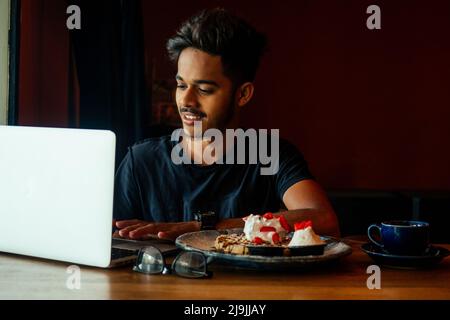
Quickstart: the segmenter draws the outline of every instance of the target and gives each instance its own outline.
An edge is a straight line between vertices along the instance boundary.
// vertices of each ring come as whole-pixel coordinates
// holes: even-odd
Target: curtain
[[[106,129],[115,131],[117,138],[116,167],[125,154],[127,147],[137,141],[146,138],[151,116],[149,98],[145,82],[145,71],[143,26],[140,0],[74,0],[69,3],[79,5],[81,12],[81,30],[71,30],[71,41],[75,73],[78,81],[79,89],[79,112],[77,120],[80,128],[93,129]]]

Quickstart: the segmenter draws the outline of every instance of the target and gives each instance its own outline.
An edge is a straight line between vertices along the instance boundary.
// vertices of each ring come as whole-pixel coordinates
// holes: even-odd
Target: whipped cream
[[[283,228],[280,222],[279,217],[274,217],[271,215],[267,218],[263,216],[250,214],[250,215],[244,218],[245,224],[244,229],[244,233],[247,240],[257,243],[262,241],[263,242],[273,244],[277,244],[286,237],[287,230]]]
[[[324,242],[313,230],[311,226],[309,226],[303,229],[296,230],[289,244],[288,243],[288,247],[299,246],[303,246],[318,245],[326,243]]]

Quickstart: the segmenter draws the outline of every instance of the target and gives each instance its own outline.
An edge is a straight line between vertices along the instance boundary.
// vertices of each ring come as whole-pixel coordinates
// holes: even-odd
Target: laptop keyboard
[[[112,248],[111,253],[111,258],[112,260],[129,257],[137,255],[137,252],[132,250],[123,249],[117,248]]]

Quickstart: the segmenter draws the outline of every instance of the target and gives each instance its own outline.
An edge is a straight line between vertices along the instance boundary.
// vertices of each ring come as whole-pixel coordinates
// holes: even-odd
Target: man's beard
[[[224,119],[220,121],[217,126],[220,131],[224,132],[233,119],[235,115],[235,107],[233,101],[229,101],[231,102],[229,103],[225,114],[223,118]]]

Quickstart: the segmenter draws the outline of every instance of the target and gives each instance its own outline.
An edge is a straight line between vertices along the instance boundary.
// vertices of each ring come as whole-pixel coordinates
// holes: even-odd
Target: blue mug
[[[402,255],[422,255],[426,252],[430,245],[430,228],[428,222],[418,221],[387,221],[380,224],[373,224],[368,227],[368,236],[371,242],[388,253]],[[377,241],[373,236],[376,230],[381,241]]]

